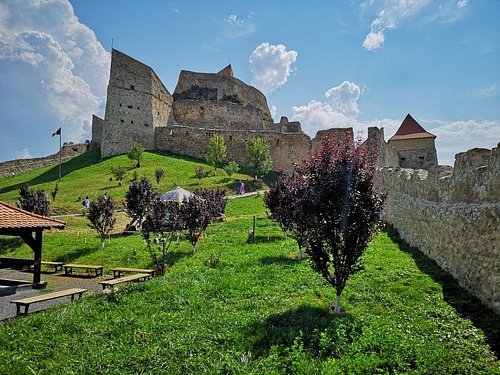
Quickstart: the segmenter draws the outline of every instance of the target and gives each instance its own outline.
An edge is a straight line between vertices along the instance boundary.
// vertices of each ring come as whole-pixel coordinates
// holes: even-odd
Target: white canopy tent
[[[194,195],[194,194],[186,190],[179,186],[178,186],[174,189],[166,192],[160,196],[160,199],[164,201],[174,201],[181,202],[185,199],[183,198],[188,198]]]

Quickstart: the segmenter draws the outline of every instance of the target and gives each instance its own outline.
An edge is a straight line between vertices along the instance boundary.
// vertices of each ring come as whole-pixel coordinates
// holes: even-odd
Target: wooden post
[[[256,217],[254,214],[253,219],[253,233],[252,242],[256,241],[255,240],[256,224]]]

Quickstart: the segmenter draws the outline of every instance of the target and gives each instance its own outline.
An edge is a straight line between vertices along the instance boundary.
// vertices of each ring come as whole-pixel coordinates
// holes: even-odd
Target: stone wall
[[[404,168],[423,169],[429,169],[438,165],[437,156],[434,138],[427,137],[429,138],[417,138],[407,139],[389,140],[389,145],[397,151],[399,156],[399,165]]]
[[[105,157],[127,152],[131,145],[139,142],[147,149],[155,149],[155,127],[165,126],[172,121],[172,97],[150,67],[118,51],[113,50],[110,77],[107,94],[107,99],[101,146],[101,156]]]
[[[99,117],[93,114],[92,119],[92,142],[95,144],[100,145],[102,141],[102,136],[104,125],[104,120]]]
[[[258,109],[265,113],[269,113],[267,101],[264,95],[254,87],[247,85],[239,79],[222,74],[212,73],[199,73],[182,70],[180,74],[178,82],[173,95],[174,100],[191,99],[204,100],[227,101],[231,96],[244,106],[250,106]],[[193,90],[193,88],[198,88],[202,90]],[[204,96],[200,97],[201,93]],[[212,92],[211,94],[207,90]]]
[[[500,153],[498,146],[492,150],[475,149],[456,155],[454,168],[448,167],[437,167],[429,171],[397,168],[383,168],[377,176],[378,182],[388,191],[388,198],[384,210],[385,218],[397,228],[401,236],[411,245],[417,247],[455,277],[463,288],[468,290],[496,312],[500,311]]]
[[[59,152],[49,156],[39,158],[21,159],[2,162],[0,164],[0,178],[8,177],[40,168],[59,163]],[[62,163],[86,152],[90,146],[90,143],[80,144],[65,144],[61,147],[61,157]]]
[[[227,130],[196,128],[179,125],[157,129],[157,145],[158,149],[175,153],[187,155],[200,159],[204,159],[206,155],[209,141],[216,133],[224,136],[228,151],[226,161],[235,160],[239,165],[244,165],[246,160],[246,143],[255,137],[259,136],[267,140],[271,146],[271,158],[273,162],[273,167],[276,171],[281,167],[289,169],[292,167],[292,163],[298,162],[309,153],[311,141],[307,135],[303,133],[282,133],[278,131],[234,130]]]
[[[185,126],[191,126],[197,128],[207,128],[205,129],[218,128],[224,130],[262,130],[265,128],[263,118],[262,111],[252,106],[244,106],[234,103],[226,101],[211,101],[189,100],[178,100],[173,103],[174,115],[176,122]]]

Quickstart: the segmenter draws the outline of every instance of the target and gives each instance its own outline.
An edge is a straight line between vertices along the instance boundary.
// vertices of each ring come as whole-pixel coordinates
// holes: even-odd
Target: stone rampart
[[[0,178],[7,177],[27,172],[51,165],[59,163],[59,152],[45,157],[25,159],[20,159],[2,162],[0,164]],[[86,152],[90,146],[90,143],[80,144],[71,144],[65,144],[61,149],[61,158],[62,162],[67,161]]]
[[[500,314],[500,171],[500,154],[498,146],[492,150],[476,149],[457,154],[454,167],[437,167],[429,171],[397,168],[382,168],[377,177],[378,181],[388,193],[384,214],[386,219],[397,228],[402,238],[412,246],[417,247],[455,277],[463,288],[468,290],[496,312]]]
[[[277,131],[239,130],[229,130],[196,128],[179,125],[157,129],[157,149],[190,156],[201,159],[205,158],[210,140],[214,134],[221,134],[224,136],[228,151],[226,161],[235,160],[239,165],[244,165],[247,157],[246,150],[246,143],[256,137],[262,137],[270,143],[271,147],[271,156],[274,170],[281,168],[291,169],[293,162],[299,162],[310,152],[311,142],[308,136],[302,132],[298,133],[284,133]]]

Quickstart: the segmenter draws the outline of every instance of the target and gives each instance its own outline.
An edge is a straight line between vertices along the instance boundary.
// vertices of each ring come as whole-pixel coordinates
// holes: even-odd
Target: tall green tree
[[[127,157],[131,160],[137,162],[136,167],[138,168],[142,165],[140,165],[143,155],[144,151],[144,147],[140,143],[136,143],[130,147],[127,153]]]
[[[215,174],[217,174],[217,169],[219,164],[223,161],[227,154],[227,148],[225,142],[225,140],[223,136],[219,134],[215,134],[210,140],[208,146],[208,150],[205,158],[208,164],[214,166],[215,170]]]
[[[247,165],[256,178],[259,178],[271,170],[272,166],[272,161],[270,155],[270,146],[268,142],[264,139],[260,137],[256,137],[247,143],[246,149],[248,156],[247,161]]]

